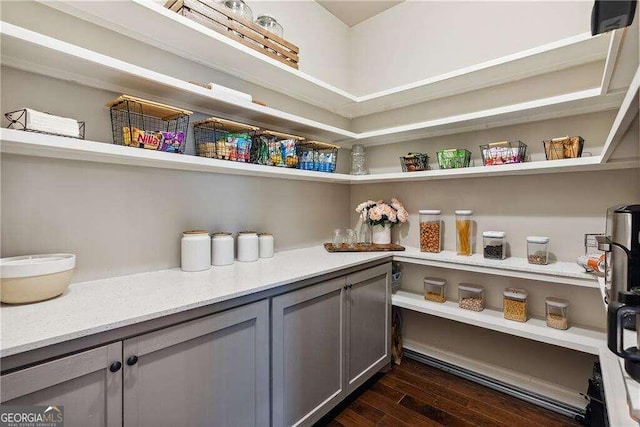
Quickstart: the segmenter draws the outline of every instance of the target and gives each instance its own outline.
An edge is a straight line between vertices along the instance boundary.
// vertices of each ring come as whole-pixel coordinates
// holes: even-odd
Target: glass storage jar
[[[351,151],[351,158],[352,162],[351,167],[351,175],[363,175],[367,174],[366,165],[366,154],[364,146],[361,144],[353,144]]]
[[[525,290],[513,288],[506,288],[503,293],[503,310],[505,319],[522,322],[526,322],[528,318],[527,311],[527,293]]]
[[[232,10],[233,13],[240,17],[253,22],[253,15],[252,11],[248,5],[242,0],[228,0],[224,2],[225,6]]]
[[[456,226],[456,249],[458,255],[467,256],[472,255],[472,220],[473,210],[455,210]]]
[[[548,264],[548,250],[549,238],[542,236],[527,236],[527,255],[528,263],[533,264],[545,265]]]
[[[419,210],[420,230],[420,250],[423,252],[439,253],[442,249],[442,241],[441,210]]]
[[[443,303],[446,301],[446,297],[445,290],[446,280],[438,278],[425,277],[423,280],[424,286],[424,296],[425,300],[434,302]]]
[[[255,22],[259,26],[276,35],[282,38],[283,36],[283,28],[272,15],[264,14],[259,15]]]
[[[568,308],[569,304],[568,300],[551,297],[545,298],[546,325],[549,327],[564,330],[568,329]]]
[[[485,308],[484,293],[484,287],[467,283],[459,283],[458,290],[459,307],[465,309],[475,311],[481,311]]]
[[[499,231],[486,231],[482,233],[483,239],[483,254],[485,259],[496,259],[501,260],[506,258],[506,233]]]

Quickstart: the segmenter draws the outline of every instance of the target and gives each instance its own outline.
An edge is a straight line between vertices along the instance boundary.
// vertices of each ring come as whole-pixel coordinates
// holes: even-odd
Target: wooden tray
[[[168,0],[164,6],[169,9],[259,52],[294,68],[298,70],[299,52],[298,47],[252,22],[237,16],[228,8],[211,0]]]
[[[355,247],[350,247],[346,245],[341,246],[336,248],[332,243],[324,243],[325,249],[329,252],[373,252],[400,251],[404,251],[406,247],[396,244],[374,244],[368,245],[356,244]]]

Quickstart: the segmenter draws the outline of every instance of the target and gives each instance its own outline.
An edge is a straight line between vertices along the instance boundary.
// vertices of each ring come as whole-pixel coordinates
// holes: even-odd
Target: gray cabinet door
[[[388,263],[383,265],[352,274],[346,277],[348,290],[346,296],[348,302],[347,307],[347,331],[346,367],[348,379],[347,393],[349,393],[358,387],[384,366],[390,362],[391,306],[391,296],[390,287],[391,267]]]
[[[112,364],[122,362],[122,346],[121,341],[4,375],[0,379],[0,400],[3,406],[22,405],[63,406],[64,426],[69,427],[88,427],[99,426],[114,427],[122,425],[122,368],[114,365],[114,373],[109,369]]]
[[[126,340],[124,344],[124,427],[173,426],[268,426],[270,420],[269,397],[269,302],[265,300]],[[132,356],[138,357],[134,364]]]
[[[345,332],[345,278],[343,277],[272,298],[272,348],[273,426],[311,425],[338,403],[346,396],[346,384],[344,371]]]

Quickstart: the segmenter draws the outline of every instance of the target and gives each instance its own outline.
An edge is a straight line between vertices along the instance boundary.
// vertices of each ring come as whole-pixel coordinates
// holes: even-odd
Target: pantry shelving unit
[[[284,65],[206,27],[164,8],[161,3],[148,0],[133,0],[119,4],[119,8],[113,8],[106,2],[41,2],[48,6],[130,37],[147,40],[149,44],[201,64],[230,74],[350,118],[357,117],[411,105],[441,97],[454,95],[510,82],[610,58],[615,62],[621,31],[593,37],[587,33],[575,36],[451,72],[393,88],[359,96],[343,90],[300,71]],[[181,40],[190,40],[187,45]]]
[[[471,256],[458,256],[455,251],[444,251],[437,253],[420,252],[418,248],[405,248],[407,250],[394,254],[394,261],[440,268],[481,273],[530,280],[593,288],[599,288],[597,277],[586,272],[574,262],[562,262],[556,261],[546,265],[529,264],[526,258],[510,257],[503,260],[497,260],[485,259],[482,254],[475,254]]]
[[[426,301],[422,295],[404,291],[397,291],[392,297],[392,304],[397,307],[451,320],[524,338],[575,350],[591,354],[598,355],[601,348],[606,339],[606,332],[572,325],[566,330],[560,330],[547,327],[544,319],[536,318],[531,318],[525,323],[516,322],[504,319],[502,311],[486,308],[480,312],[476,312],[459,308],[457,302],[448,301],[443,303],[437,303]]]

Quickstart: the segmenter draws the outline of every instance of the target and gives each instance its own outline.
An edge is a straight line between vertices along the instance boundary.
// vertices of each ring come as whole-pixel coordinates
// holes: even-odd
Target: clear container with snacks
[[[528,263],[531,264],[545,265],[548,264],[548,254],[549,238],[542,236],[527,236],[527,255]]]
[[[444,279],[428,277],[425,277],[423,281],[424,285],[424,296],[425,300],[434,302],[443,303],[446,301],[445,286],[446,288],[446,280]]]
[[[525,322],[528,320],[527,307],[527,293],[525,290],[513,288],[506,288],[503,293],[503,310],[505,319],[521,322]]]
[[[473,210],[455,210],[456,226],[456,249],[458,255],[467,256],[472,255],[472,220]]]
[[[494,259],[501,260],[506,258],[506,233],[501,231],[486,231],[482,233],[483,239],[483,254],[485,259]]]
[[[485,308],[484,289],[482,286],[475,285],[467,283],[460,283],[458,287],[458,299],[460,308],[475,311],[481,311]]]
[[[550,297],[545,298],[546,325],[549,327],[564,330],[568,329],[568,311],[569,301],[564,299]]]
[[[440,210],[419,210],[420,230],[420,250],[423,252],[439,253],[442,249],[442,235],[441,212]]]

